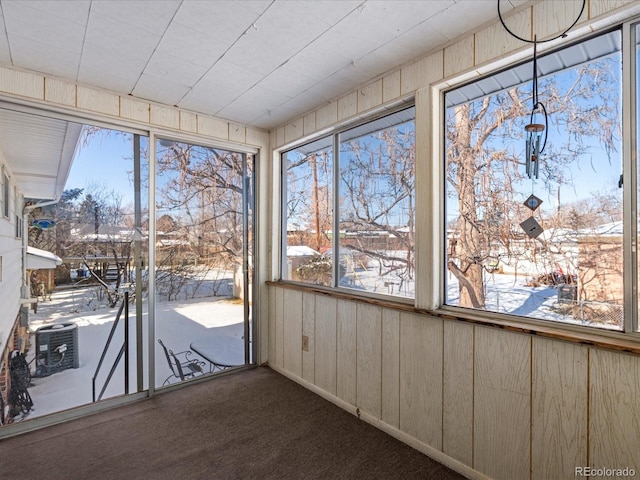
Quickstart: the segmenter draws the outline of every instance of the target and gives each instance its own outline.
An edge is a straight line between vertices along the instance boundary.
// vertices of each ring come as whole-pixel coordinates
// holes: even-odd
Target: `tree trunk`
[[[469,104],[459,107],[456,111],[456,124],[458,136],[458,144],[463,147],[458,151],[458,178],[459,236],[456,253],[459,259],[459,268],[453,269],[450,262],[449,268],[459,280],[459,290],[460,306],[481,309],[485,309],[485,301],[482,270],[482,240],[477,211],[477,203],[475,185],[477,151],[472,147],[470,113]],[[464,280],[460,281],[461,275]]]

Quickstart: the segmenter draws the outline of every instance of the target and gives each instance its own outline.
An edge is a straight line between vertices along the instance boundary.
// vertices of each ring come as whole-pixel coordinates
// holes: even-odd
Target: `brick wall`
[[[10,353],[18,349],[23,352],[26,351],[28,338],[28,328],[20,326],[20,317],[18,316],[15,320],[13,329],[10,335],[10,340],[3,352],[0,353],[0,393],[4,400],[5,408],[7,408],[8,393],[10,388],[9,361],[9,357]]]

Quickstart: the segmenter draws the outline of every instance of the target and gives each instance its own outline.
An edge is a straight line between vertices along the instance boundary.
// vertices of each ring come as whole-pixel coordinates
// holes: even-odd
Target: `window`
[[[347,288],[373,293],[407,297],[414,297],[415,209],[415,109],[411,107],[356,127],[325,137],[283,153],[282,160],[284,192],[283,253],[282,278],[312,284]]]
[[[286,264],[282,274],[283,278],[320,285],[331,286],[333,282],[333,267],[332,236],[334,220],[333,213],[334,196],[333,191],[333,137],[326,137],[312,143],[283,154],[283,167],[286,171],[286,188],[285,213],[286,223],[283,233],[285,240],[285,252]]]
[[[5,193],[8,187],[8,184],[5,173],[5,168],[3,165],[0,171],[0,215],[4,214],[6,202]]]
[[[14,198],[15,220],[16,218],[15,225],[15,238],[22,238],[23,234],[23,222],[21,214],[21,210],[22,200],[21,196],[18,192],[18,188],[15,188]]]
[[[453,306],[619,330],[624,328],[624,261],[623,188],[632,188],[623,179],[622,137],[622,86],[621,31],[616,30],[538,58],[539,97],[548,111],[547,142],[538,162],[539,178],[525,174],[525,125],[532,123],[532,63],[523,64],[445,93],[446,246],[444,303]]]
[[[8,174],[4,173],[3,176],[3,215],[5,218],[9,218],[9,192],[10,186]]]

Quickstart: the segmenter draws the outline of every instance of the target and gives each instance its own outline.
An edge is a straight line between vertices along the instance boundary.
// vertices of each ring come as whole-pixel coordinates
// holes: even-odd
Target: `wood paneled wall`
[[[361,302],[334,298],[324,295],[275,286],[270,286],[273,367],[405,441],[465,472],[472,477],[511,480],[529,479],[544,480],[575,479],[575,467],[610,468],[630,467],[640,472],[640,358],[633,355],[479,325],[394,310]],[[302,334],[309,338],[308,351],[301,349]]]

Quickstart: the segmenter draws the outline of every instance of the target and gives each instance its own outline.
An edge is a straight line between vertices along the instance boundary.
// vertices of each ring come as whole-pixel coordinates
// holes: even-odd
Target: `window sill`
[[[334,298],[348,300],[356,300],[362,302],[389,308],[393,308],[408,311],[416,311],[413,305],[414,299],[405,297],[395,297],[391,295],[387,295],[357,290],[351,290],[347,288],[336,288],[318,285],[299,283],[293,281],[281,280],[276,281],[266,281],[267,285],[277,286],[300,291],[325,295]]]
[[[357,293],[347,292],[326,287],[306,285],[283,281],[266,281],[267,285],[326,296],[337,299],[353,301],[415,314],[434,317],[488,327],[545,338],[633,354],[640,355],[640,334],[626,333],[608,330],[594,330],[594,328],[552,323],[543,320],[531,319],[522,319],[505,315],[497,314],[498,318],[494,318],[491,312],[480,314],[462,309],[447,309],[429,310],[417,308],[411,304],[401,301],[405,299],[391,300],[384,298],[375,298]]]

